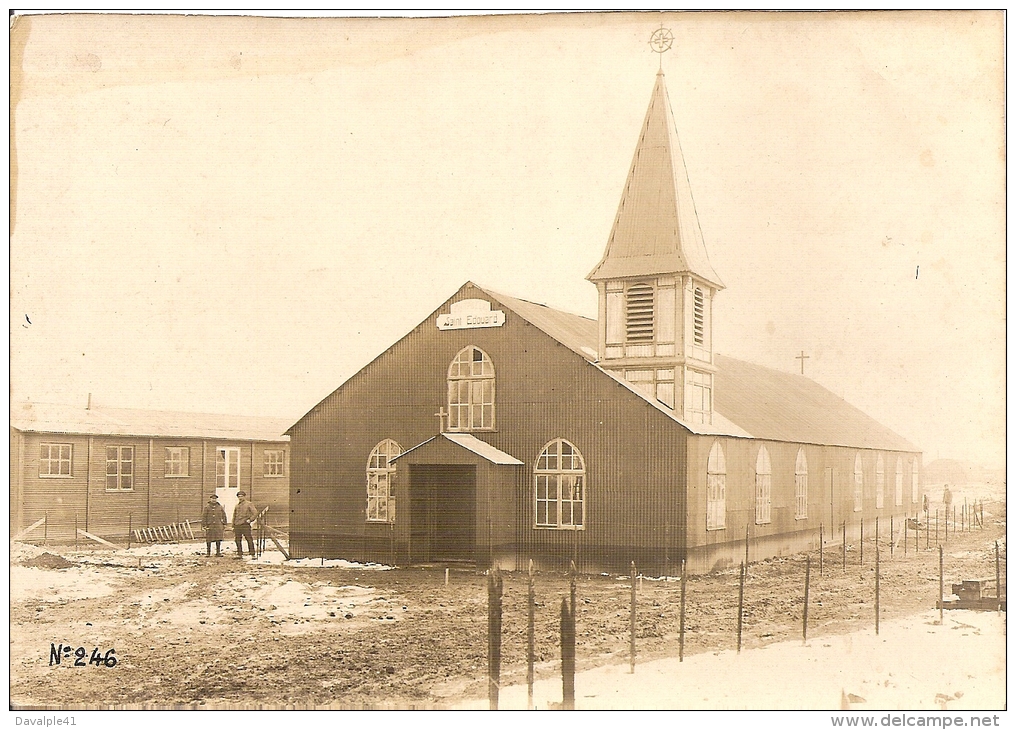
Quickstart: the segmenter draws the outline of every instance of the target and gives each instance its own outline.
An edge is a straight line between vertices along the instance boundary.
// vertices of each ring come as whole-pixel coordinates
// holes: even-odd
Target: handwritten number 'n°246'
[[[109,649],[103,656],[95,647],[86,665],[85,659],[88,651],[83,647],[78,647],[74,650],[71,646],[57,645],[51,644],[49,665],[60,665],[63,657],[70,658],[72,651],[75,658],[73,666],[82,667],[92,664],[99,666],[114,667],[119,662],[115,656],[115,649]]]

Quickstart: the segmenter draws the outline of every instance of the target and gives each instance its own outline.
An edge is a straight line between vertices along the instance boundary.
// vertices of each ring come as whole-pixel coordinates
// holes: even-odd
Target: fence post
[[[568,710],[575,710],[575,642],[574,603],[570,610],[568,598],[562,598],[561,607],[561,642],[563,697],[562,708]]]
[[[876,552],[878,551],[878,547],[880,536],[880,523],[879,518],[880,517],[876,516],[876,527],[875,542]]]
[[[744,564],[746,567],[749,563],[749,526],[750,525],[746,524],[745,535],[745,557]]]
[[[576,562],[572,560],[570,567],[570,597],[572,608],[573,619],[576,611],[576,597],[577,589],[576,585],[577,577],[577,571]]]
[[[128,520],[127,548],[131,549],[132,525],[132,513],[129,513]]]
[[[685,588],[688,584],[687,561],[682,559],[681,564],[681,638],[678,647],[678,661],[682,663],[685,659]],[[998,562],[998,548],[996,545],[996,566]]]
[[[48,542],[48,510],[44,514],[44,538],[43,543],[45,547]]]
[[[743,614],[743,601],[746,566],[743,562],[740,569],[739,588],[738,606],[737,629],[737,653],[739,654],[741,650],[742,644]]]
[[[859,552],[859,562],[862,567],[863,565],[863,561],[864,533],[864,529],[863,517],[861,517],[860,522]]]
[[[535,649],[535,585],[533,560],[529,559],[528,600],[528,630],[527,639],[528,643],[527,660],[527,667],[528,709],[533,709],[534,677]]]
[[[808,617],[810,585],[810,555],[806,559],[806,567],[805,586],[804,597],[803,620],[803,644],[807,642]]]
[[[820,524],[820,576],[824,574],[824,524]]]
[[[895,539],[894,530],[894,518],[892,515],[890,518],[890,550],[891,558],[894,554],[894,537]]]
[[[635,667],[636,641],[636,579],[637,571],[635,562],[633,560],[630,565],[631,586],[630,609],[630,673],[634,675]]]
[[[842,534],[842,567],[845,572],[846,565],[846,522],[844,519],[843,523]]]
[[[940,590],[939,601],[940,619],[939,624],[944,625],[944,556],[943,547],[939,545],[939,586]]]
[[[78,546],[78,520],[77,513],[75,513],[74,526],[75,527],[74,534],[74,539],[75,551],[78,551],[79,547]]]
[[[497,710],[499,701],[501,653],[502,603],[503,583],[499,570],[495,567],[488,572],[488,688],[489,706],[491,710]]]
[[[880,611],[879,607],[880,591],[880,551],[876,545],[875,566],[875,599],[874,603],[875,613],[875,632],[877,636],[879,633],[879,629]]]
[[[1000,573],[1000,554],[998,541],[996,539],[995,544],[995,566],[996,588],[996,592],[997,612],[1001,611]]]
[[[939,511],[940,510],[936,509],[935,531],[936,537],[936,545],[940,545],[939,534]]]
[[[909,528],[909,512],[905,512],[903,543],[904,541],[904,555],[906,556],[908,552]]]

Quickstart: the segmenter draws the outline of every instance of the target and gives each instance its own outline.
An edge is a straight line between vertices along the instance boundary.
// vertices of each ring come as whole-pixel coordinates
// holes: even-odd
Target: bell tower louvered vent
[[[626,296],[626,333],[628,342],[652,342],[654,338],[654,291],[652,286],[645,284],[634,284],[627,289]]]
[[[703,290],[699,287],[695,287],[694,292],[694,344],[702,347],[705,343],[705,299]]]

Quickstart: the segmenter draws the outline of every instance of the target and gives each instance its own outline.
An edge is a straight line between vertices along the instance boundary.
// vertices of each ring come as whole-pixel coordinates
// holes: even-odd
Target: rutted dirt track
[[[197,544],[140,557],[130,552],[76,552],[51,548],[74,566],[61,568],[59,560],[15,550],[11,590],[11,702],[18,706],[102,707],[245,706],[439,707],[486,694],[486,578],[474,571],[453,569],[446,588],[443,569],[410,568],[389,570],[261,564],[203,557]],[[839,546],[826,550],[824,575],[820,576],[818,554],[813,552],[809,637],[842,633],[874,623],[874,544],[866,543],[862,567],[856,545],[848,551],[846,571],[841,567]],[[805,555],[751,565],[745,588],[744,644],[747,648],[800,636]],[[627,661],[630,591],[627,576],[583,576],[578,579],[577,669]],[[687,655],[735,647],[738,570],[688,579],[686,613]],[[886,541],[881,552],[881,606],[883,619],[907,616],[933,607],[938,591],[938,550],[926,550],[923,533],[920,552],[890,555]],[[677,656],[680,582],[644,579],[638,598],[638,650],[640,659]],[[985,529],[951,535],[946,549],[946,581],[994,575],[994,540],[1005,541],[1004,504],[986,505]],[[502,685],[525,683],[526,575],[504,575]],[[569,592],[568,579],[560,574],[537,575],[537,677],[553,677],[559,670],[558,622],[561,599]],[[116,650],[118,665],[73,667],[73,657],[50,667],[50,643]]]

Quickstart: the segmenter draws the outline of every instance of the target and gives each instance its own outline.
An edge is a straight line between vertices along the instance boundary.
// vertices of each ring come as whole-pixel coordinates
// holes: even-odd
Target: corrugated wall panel
[[[920,460],[920,454],[883,451],[886,467],[886,497],[883,509],[877,509],[875,495],[875,466],[878,452],[833,446],[803,445],[808,467],[808,513],[805,519],[796,519],[795,466],[801,444],[736,438],[691,436],[689,440],[688,538],[698,550],[696,569],[720,567],[743,558],[746,526],[751,544],[749,553],[751,561],[817,544],[820,526],[827,543],[841,540],[843,520],[848,524],[848,540],[856,539],[861,518],[865,519],[865,529],[874,535],[876,517],[885,522],[886,535],[890,516],[898,519],[921,508],[920,495],[916,503],[911,500],[909,476],[914,460]],[[724,530],[706,530],[706,471],[709,451],[716,440],[723,446],[727,466],[726,526]],[[758,450],[763,443],[769,452],[772,468],[772,523],[764,525],[755,525],[755,467]],[[854,457],[861,452],[865,482],[862,512],[853,512]],[[894,471],[897,456],[902,457],[904,468],[904,498],[901,507],[894,504]],[[832,476],[832,494],[829,489],[827,474]]]
[[[679,530],[685,431],[567,348],[509,312],[504,327],[438,332],[433,316],[382,355],[309,413],[292,431],[291,534],[296,555],[355,553],[376,526],[365,522],[367,458],[372,448],[384,438],[394,438],[405,450],[438,433],[438,409],[447,407],[446,370],[457,352],[470,344],[482,348],[492,358],[496,373],[496,431],[473,434],[523,461],[513,500],[499,499],[499,534],[513,535],[519,564],[524,565],[531,556],[565,567],[577,549],[588,570],[604,565],[621,570],[631,558],[663,564],[668,519],[674,523],[673,543],[681,545]],[[581,531],[533,529],[532,469],[541,448],[554,438],[566,438],[582,452],[587,468],[586,529]],[[398,475],[396,483],[401,506],[403,479]],[[466,289],[459,298],[475,296]]]

